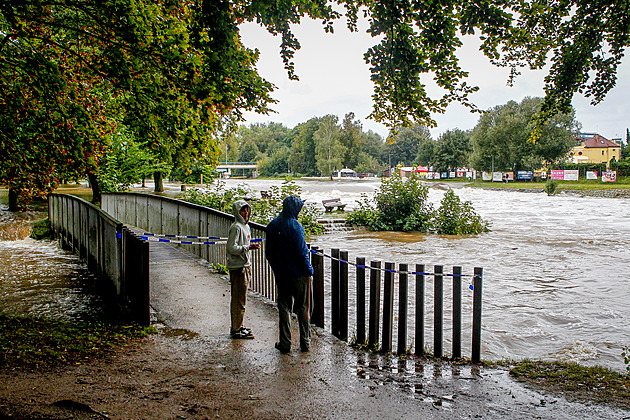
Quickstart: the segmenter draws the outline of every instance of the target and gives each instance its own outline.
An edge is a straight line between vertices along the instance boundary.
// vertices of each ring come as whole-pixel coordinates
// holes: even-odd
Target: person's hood
[[[297,217],[303,206],[303,201],[297,197],[293,196],[287,196],[283,201],[283,212],[286,216],[297,219]]]
[[[245,220],[244,219],[239,213],[241,209],[245,206],[249,206],[249,204],[244,200],[238,200],[233,203],[232,207],[233,215],[235,216],[236,220],[240,222],[241,223],[246,224]]]

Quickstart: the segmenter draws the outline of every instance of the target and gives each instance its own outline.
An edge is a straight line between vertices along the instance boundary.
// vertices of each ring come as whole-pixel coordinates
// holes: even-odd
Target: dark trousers
[[[292,312],[297,313],[300,335],[300,346],[307,349],[310,345],[310,318],[312,310],[312,294],[311,277],[302,277],[295,279],[287,279],[277,282],[277,302],[279,314],[279,342],[282,347],[287,348],[291,348],[291,316]]]

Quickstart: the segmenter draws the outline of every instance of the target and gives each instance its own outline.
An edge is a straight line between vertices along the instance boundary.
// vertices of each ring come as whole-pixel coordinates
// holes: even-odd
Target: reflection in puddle
[[[455,387],[460,390],[468,389],[469,385],[468,380],[477,378],[480,374],[478,365],[459,365],[446,362],[438,362],[424,359],[408,358],[399,358],[394,355],[358,352],[353,360],[348,360],[357,377],[368,382],[367,387],[373,390],[386,384],[391,384],[406,393],[411,397],[441,408],[447,408],[451,406],[456,396],[452,393],[442,395],[439,391],[444,392],[445,380],[449,383],[453,380],[460,384]]]

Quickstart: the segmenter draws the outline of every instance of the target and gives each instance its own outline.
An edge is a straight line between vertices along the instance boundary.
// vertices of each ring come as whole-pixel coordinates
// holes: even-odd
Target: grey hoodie
[[[249,248],[251,237],[251,231],[249,226],[242,217],[239,212],[244,206],[250,206],[245,200],[238,200],[233,203],[232,209],[235,219],[229,229],[226,249],[227,259],[227,268],[231,270],[240,268],[251,265]]]

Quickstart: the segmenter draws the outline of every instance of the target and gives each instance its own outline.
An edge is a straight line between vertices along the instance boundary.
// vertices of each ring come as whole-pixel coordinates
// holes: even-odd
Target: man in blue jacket
[[[280,215],[268,224],[266,235],[266,257],[274,272],[278,293],[277,301],[279,314],[279,341],[275,346],[281,353],[289,353],[291,349],[291,316],[292,310],[297,314],[300,333],[300,349],[305,352],[310,349],[310,337],[311,285],[313,270],[310,261],[310,255],[305,239],[304,229],[297,219],[299,213],[303,206],[302,200],[290,195],[283,200],[283,209]]]

